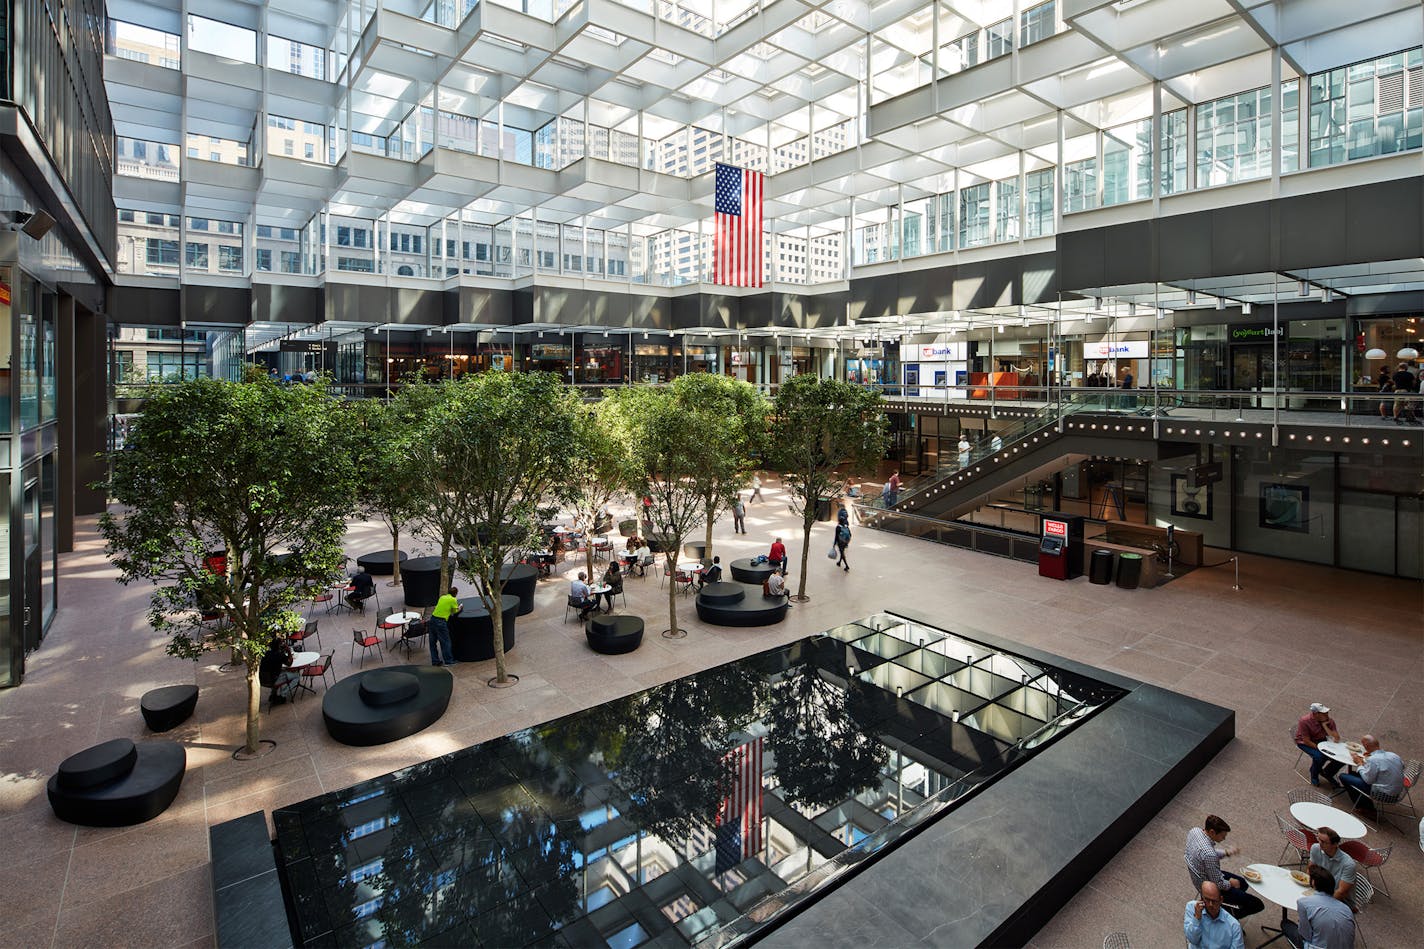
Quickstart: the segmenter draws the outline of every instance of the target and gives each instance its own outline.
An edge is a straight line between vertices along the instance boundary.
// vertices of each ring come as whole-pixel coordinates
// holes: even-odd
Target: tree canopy
[[[154,581],[150,618],[153,628],[169,635],[168,653],[194,660],[209,650],[230,650],[246,666],[248,683],[247,751],[255,753],[259,737],[260,688],[257,669],[271,642],[274,622],[282,608],[310,595],[313,586],[341,572],[346,519],[354,507],[355,473],[351,418],[346,408],[331,398],[322,385],[282,388],[266,380],[246,384],[199,378],[155,388],[131,428],[126,448],[113,456],[109,490],[121,508],[100,517],[108,555],[120,572],[120,582]],[[203,615],[218,617],[218,623],[204,626]]]
[[[805,596],[809,540],[820,499],[843,495],[848,477],[871,473],[884,455],[888,426],[879,392],[835,379],[823,379],[811,374],[798,374],[780,386],[773,401],[770,448],[772,461],[782,473],[793,509],[802,517],[803,539],[798,596]]]

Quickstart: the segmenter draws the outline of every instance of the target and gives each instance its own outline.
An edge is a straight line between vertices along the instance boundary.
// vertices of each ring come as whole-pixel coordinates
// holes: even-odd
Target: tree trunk
[[[668,587],[669,625],[669,635],[675,636],[678,630],[677,625],[677,614],[676,603],[677,591],[675,553],[666,553],[665,558],[669,566]],[[681,544],[676,545],[680,548]]]
[[[393,564],[392,585],[400,585],[401,579],[399,540],[399,526],[392,525],[391,532],[392,542]]]
[[[443,596],[449,591],[451,581],[449,561],[449,554],[453,539],[447,534],[442,537],[440,572],[440,583],[437,596]]]
[[[805,597],[809,552],[809,542],[814,522],[810,516],[804,516],[803,525],[803,546],[798,593],[798,598]]]
[[[247,713],[245,754],[254,755],[258,752],[260,737],[260,718],[261,684],[258,677],[259,665],[247,660]]]
[[[502,631],[502,612],[503,582],[499,580],[500,570],[495,570],[496,583],[486,583],[486,589],[494,591],[487,606],[490,613],[493,637],[493,649],[496,667],[496,678],[500,685],[508,681]]]
[[[585,558],[588,581],[592,586],[595,575],[594,566],[594,535],[590,526],[584,533],[585,543]]]
[[[705,508],[705,517],[706,521],[705,538],[704,564],[710,566],[713,554],[713,523],[717,506],[715,502],[709,502]]]

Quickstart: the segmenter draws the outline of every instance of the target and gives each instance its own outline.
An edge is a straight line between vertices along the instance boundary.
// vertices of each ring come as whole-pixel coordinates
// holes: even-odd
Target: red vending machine
[[[1040,576],[1063,580],[1071,579],[1081,576],[1083,572],[1084,530],[1084,517],[1075,515],[1044,514],[1042,518],[1041,536],[1038,563]]]

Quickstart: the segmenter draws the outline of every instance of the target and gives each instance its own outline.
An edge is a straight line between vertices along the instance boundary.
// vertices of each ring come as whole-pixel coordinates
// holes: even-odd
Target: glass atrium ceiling
[[[368,946],[402,944],[635,946],[639,944],[721,946],[753,936],[802,899],[1005,772],[1121,694],[1117,688],[890,614],[878,615],[275,812],[278,843],[304,943]]]
[[[525,215],[547,223],[647,233],[697,225],[711,216],[711,163],[725,159],[769,172],[766,215],[780,230],[801,229],[808,239],[841,232],[883,209],[949,190],[1074,161],[1085,137],[1201,102],[1420,45],[1424,27],[1416,0],[1380,0],[1371,4],[1274,2],[1270,0],[1066,0],[1035,4],[1027,0],[764,0],[387,0],[383,3],[324,0],[111,0],[107,10],[118,31],[106,76],[117,136],[182,149],[181,192],[148,186],[123,188],[121,206],[301,229],[320,211],[426,226],[451,217],[487,226]]]

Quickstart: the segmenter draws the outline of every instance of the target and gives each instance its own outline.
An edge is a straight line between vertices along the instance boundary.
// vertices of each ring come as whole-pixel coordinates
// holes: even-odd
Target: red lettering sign
[[[1043,523],[1043,530],[1045,535],[1053,535],[1067,538],[1067,522],[1052,520],[1045,520]]]

